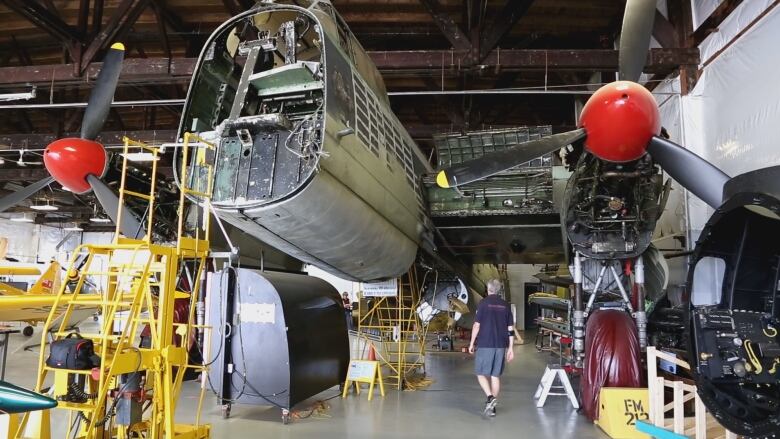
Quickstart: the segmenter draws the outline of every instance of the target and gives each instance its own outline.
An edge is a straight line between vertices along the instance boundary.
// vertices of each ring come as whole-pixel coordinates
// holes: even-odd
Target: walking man
[[[491,279],[487,285],[487,296],[479,303],[476,313],[476,318],[472,330],[469,352],[474,354],[476,344],[475,371],[479,383],[487,398],[484,410],[485,416],[495,416],[497,401],[500,389],[500,377],[503,372],[505,361],[510,363],[513,359],[514,323],[510,305],[498,295],[503,289],[501,282],[497,279]]]

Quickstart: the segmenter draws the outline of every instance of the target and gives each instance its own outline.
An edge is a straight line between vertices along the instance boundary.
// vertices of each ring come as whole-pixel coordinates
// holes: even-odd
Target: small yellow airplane
[[[29,324],[23,330],[24,335],[29,336],[33,335],[33,326],[39,322],[45,321],[50,313],[58,292],[62,285],[61,265],[53,260],[42,275],[39,268],[32,266],[0,266],[0,277],[25,276],[34,276],[41,275],[38,279],[30,288],[25,290],[13,285],[10,281],[0,281],[0,322],[23,322]],[[86,307],[74,309],[73,321],[81,321],[93,315],[95,311],[94,307]],[[66,307],[62,306],[62,311]]]

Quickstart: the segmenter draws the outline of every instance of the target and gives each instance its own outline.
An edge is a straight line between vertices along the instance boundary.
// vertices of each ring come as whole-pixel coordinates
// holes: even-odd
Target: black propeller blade
[[[110,109],[121,70],[124,56],[124,45],[121,43],[114,43],[109,50],[104,59],[102,68],[97,78],[95,86],[91,93],[85,113],[83,117],[81,129],[81,137],[85,139],[94,140],[100,132]]]
[[[119,199],[115,193],[101,180],[97,177],[91,174],[87,176],[87,180],[91,186],[94,193],[106,213],[116,224],[118,219]],[[121,224],[119,228],[122,234],[129,238],[137,239],[145,234],[145,229],[142,227],[140,222],[127,206],[123,205]]]
[[[53,177],[47,177],[27,186],[22,189],[8,195],[0,200],[0,212],[2,212],[35,194],[40,190],[54,181]]]
[[[656,0],[627,0],[620,38],[619,57],[619,76],[620,80],[638,81],[646,62],[655,15]]]
[[[713,208],[717,208],[722,204],[724,187],[729,180],[729,176],[707,161],[690,151],[675,143],[655,135],[648,144],[647,151],[651,156],[672,178]]]
[[[482,179],[524,163],[548,153],[553,152],[584,137],[586,133],[584,129],[579,129],[562,133],[535,140],[528,141],[502,151],[494,152],[472,160],[441,170],[438,174],[436,180],[439,186],[445,188],[458,186]]]

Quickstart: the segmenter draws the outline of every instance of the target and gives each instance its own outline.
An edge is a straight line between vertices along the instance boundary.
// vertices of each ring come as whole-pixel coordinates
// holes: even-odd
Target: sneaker
[[[497,403],[497,399],[494,397],[490,396],[487,401],[485,406],[484,413],[487,416],[495,416],[495,407]]]
[[[489,416],[490,412],[494,409],[496,400],[492,395],[487,398],[487,399],[483,413],[485,416]]]

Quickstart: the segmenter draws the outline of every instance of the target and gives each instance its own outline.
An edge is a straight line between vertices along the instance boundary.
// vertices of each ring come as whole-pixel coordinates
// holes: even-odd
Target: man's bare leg
[[[492,395],[496,398],[498,397],[500,390],[500,381],[499,377],[493,376],[490,377],[491,384],[490,385],[490,389],[492,393]]]
[[[477,375],[478,383],[479,381],[480,386],[487,397],[491,396],[492,395],[496,396],[495,395],[491,393],[491,386],[487,376],[479,375]]]

